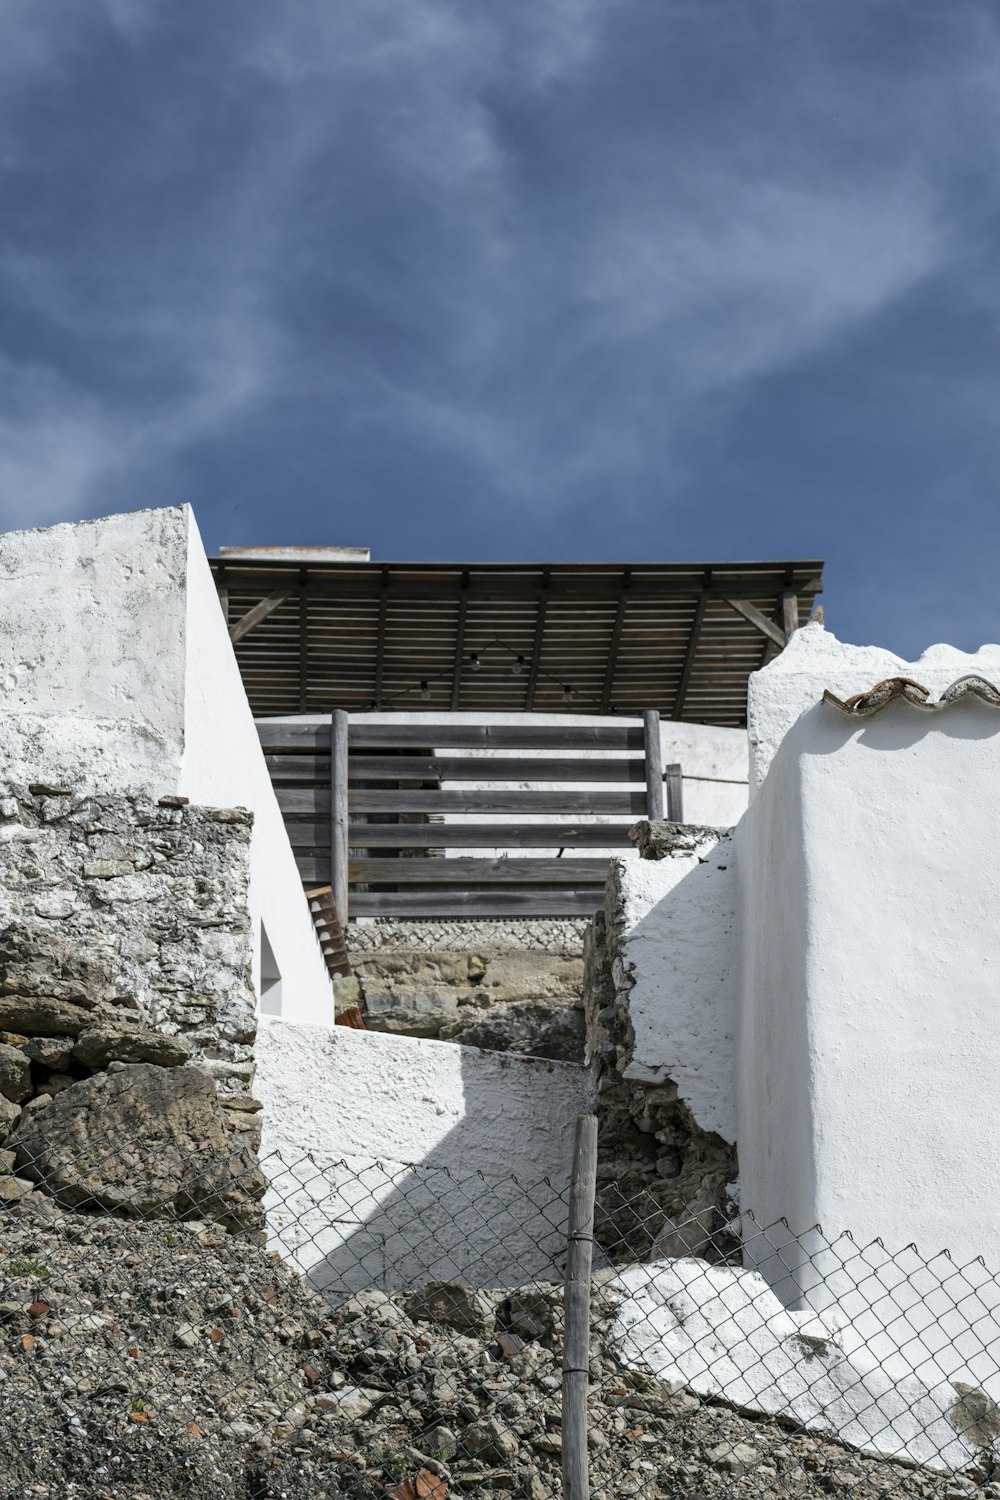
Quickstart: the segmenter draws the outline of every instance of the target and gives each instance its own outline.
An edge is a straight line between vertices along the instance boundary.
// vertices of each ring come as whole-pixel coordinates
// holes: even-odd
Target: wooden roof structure
[[[783,647],[791,632],[807,621],[822,585],[822,562],[510,564],[324,562],[227,556],[211,561],[250,704],[257,717],[379,709],[513,711],[633,714],[656,707],[665,718],[732,726],[745,725],[747,677]]]

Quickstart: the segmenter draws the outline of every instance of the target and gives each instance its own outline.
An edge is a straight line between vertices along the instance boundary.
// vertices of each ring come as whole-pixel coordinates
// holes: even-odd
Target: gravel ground
[[[446,1284],[394,1295],[364,1290],[333,1309],[271,1255],[205,1221],[170,1225],[61,1213],[34,1193],[14,1212],[0,1211],[0,1416],[6,1465],[0,1472],[0,1500],[27,1496],[82,1500],[156,1500],[168,1496],[211,1496],[213,1500],[349,1497],[353,1500],[487,1500],[502,1493],[528,1500],[553,1500],[559,1495],[561,1292],[545,1286],[482,1294]],[[852,1494],[856,1500],[952,1500],[971,1494],[1000,1499],[1000,1485],[929,1474],[862,1457],[836,1444],[743,1417],[604,1360],[599,1336],[613,1310],[611,1291],[596,1291],[591,1442],[592,1500],[631,1496],[687,1500]]]

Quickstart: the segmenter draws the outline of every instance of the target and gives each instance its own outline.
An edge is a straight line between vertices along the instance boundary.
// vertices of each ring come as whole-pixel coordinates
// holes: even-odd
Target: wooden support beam
[[[784,632],[761,611],[747,600],[727,597],[724,602],[782,649],[786,644],[786,637]]]
[[[618,603],[608,654],[599,712],[606,715],[610,709],[619,649],[624,623],[629,589],[631,585],[631,569],[626,569],[623,578],[623,591]]]
[[[533,712],[542,655],[548,603],[548,591],[550,580],[550,574],[547,568],[542,575],[542,592],[537,604],[534,641],[526,691],[525,711]]]
[[[643,715],[644,727],[646,782],[646,815],[649,820],[662,820],[664,815],[663,804],[663,781],[662,756],[659,713],[655,710],[647,710]]]
[[[696,658],[709,595],[708,590],[711,583],[711,571],[705,571],[705,587],[696,604],[695,611],[681,672],[672,707],[671,718],[679,721],[682,716],[688,689]]]
[[[308,596],[305,590],[305,569],[301,576],[302,588],[299,596],[298,643],[298,692],[299,712],[303,714],[308,710],[308,670],[309,648],[308,617]]]
[[[790,590],[786,590],[782,596],[782,610],[784,631],[787,643],[798,628],[798,595]]]
[[[462,575],[462,583],[456,631],[455,653],[450,706],[452,711],[456,711],[459,706],[463,665],[465,634],[469,594],[468,589],[469,575],[466,570]]]
[[[237,620],[230,625],[229,630],[230,638],[233,644],[237,643],[285,602],[295,591],[289,588],[275,591],[255,605]]]
[[[381,577],[378,612],[373,706],[376,710],[380,708],[383,686],[386,631],[389,593],[389,570],[383,570]]]

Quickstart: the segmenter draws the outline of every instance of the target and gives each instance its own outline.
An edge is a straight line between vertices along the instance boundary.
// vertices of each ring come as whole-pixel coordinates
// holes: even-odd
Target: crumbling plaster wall
[[[612,861],[605,908],[588,935],[586,999],[589,1058],[595,1075],[601,1128],[599,1144],[599,1195],[606,1221],[601,1234],[606,1243],[625,1242],[636,1254],[702,1252],[729,1210],[736,1167],[734,914],[736,894],[730,833],[715,829],[665,823],[646,825],[643,858]]]
[[[307,1026],[264,1017],[258,1034],[256,1090],[263,1103],[262,1167],[272,1183],[267,1206],[275,1242],[317,1285],[350,1276],[360,1285],[415,1285],[434,1278],[460,1278],[479,1285],[503,1285],[506,1277],[555,1276],[564,1253],[566,1200],[575,1119],[592,1108],[592,1078],[584,1067],[426,1040]]]
[[[282,973],[287,1013],[312,1020],[333,1019],[329,982],[266,769],[192,512],[182,505],[0,536],[0,764],[5,782],[21,790],[42,781],[83,792],[141,794],[152,798],[181,793],[203,803],[245,806],[255,814],[249,899],[259,974],[259,923],[264,922]]]

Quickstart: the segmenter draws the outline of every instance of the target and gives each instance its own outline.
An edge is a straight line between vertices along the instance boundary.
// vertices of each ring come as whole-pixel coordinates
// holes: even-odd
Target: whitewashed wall
[[[989,1268],[1000,1270],[1000,1223],[988,1206],[1000,1174],[1000,1139],[995,1104],[1000,875],[1000,713],[980,703],[961,702],[933,715],[897,702],[870,719],[853,720],[820,700],[824,686],[848,696],[893,673],[915,677],[937,693],[961,675],[976,671],[1000,685],[1000,647],[969,655],[935,646],[914,664],[841,643],[811,626],[797,635],[789,651],[751,683],[752,730],[758,766],[767,772],[737,836],[743,948],[738,1073],[741,1200],[763,1224],[787,1216],[794,1231],[821,1222],[827,1237],[849,1229],[861,1243],[880,1237],[891,1251],[915,1241],[923,1259],[945,1248],[962,1265],[982,1254]],[[974,1353],[961,1344],[961,1314],[948,1299],[969,1292],[946,1260],[922,1272],[919,1256],[895,1271],[877,1246],[870,1251],[893,1286],[880,1317],[896,1308],[896,1328],[887,1332],[863,1310],[871,1289],[854,1292],[857,1265],[846,1267],[815,1238],[806,1241],[799,1265],[790,1249],[791,1278],[774,1259],[759,1262],[786,1302],[803,1293],[813,1305],[836,1302],[851,1312],[856,1339],[870,1342],[874,1356],[894,1359],[893,1338],[915,1339],[904,1357],[953,1366]],[[986,1276],[982,1316],[995,1317],[996,1288]]]
[[[556,1276],[564,1250],[565,1204],[575,1119],[593,1107],[590,1072],[581,1066],[479,1050],[454,1044],[265,1019],[258,1034],[256,1091],[264,1103],[262,1163],[271,1184],[266,1204],[273,1243],[319,1288],[371,1285],[416,1285],[436,1278],[457,1278],[479,1285],[518,1285],[534,1277]]]
[[[187,509],[188,547],[186,581],[184,743],[179,788],[196,803],[248,806],[255,814],[251,859],[250,900],[256,938],[256,971],[260,991],[262,928],[280,975],[280,1013],[292,1019],[321,1023],[333,1021],[331,987],[282,817],[274,793],[194,515]]]
[[[333,1012],[330,987],[266,769],[192,512],[184,505],[0,536],[0,768],[7,781],[65,783],[88,791],[143,792],[155,797],[179,793],[209,805],[243,805],[256,814],[251,859],[253,914],[262,916],[282,972],[286,1014],[324,1020]]]

